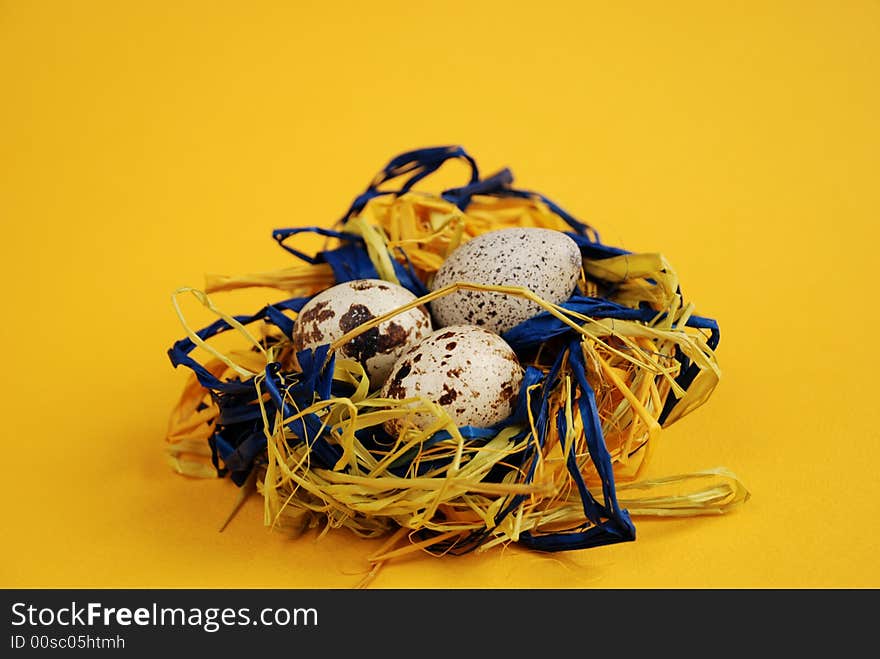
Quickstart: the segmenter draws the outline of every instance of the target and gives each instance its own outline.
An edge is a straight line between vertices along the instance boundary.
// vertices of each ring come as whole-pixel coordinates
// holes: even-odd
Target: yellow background
[[[520,186],[541,191],[599,229],[605,241],[635,251],[662,251],[674,264],[699,312],[720,320],[723,381],[708,404],[664,433],[650,474],[663,475],[725,465],[739,474],[754,498],[730,516],[673,521],[635,520],[639,538],[633,543],[551,556],[511,548],[458,558],[418,557],[387,566],[375,587],[785,587],[878,586],[878,396],[876,267],[880,193],[880,3],[875,1],[811,2],[411,2],[61,2],[1,0],[0,7],[0,214],[2,218],[2,528],[0,586],[236,586],[348,587],[357,583],[373,544],[341,532],[293,539],[263,528],[261,502],[254,498],[223,533],[216,531],[237,493],[229,481],[192,481],[171,473],[162,454],[167,417],[186,375],[171,368],[164,352],[182,333],[169,299],[180,285],[202,286],[204,273],[239,274],[293,264],[269,236],[275,227],[332,223],[389,157],[415,147],[461,143],[487,172],[510,165]],[[247,313],[283,294],[264,289],[217,299],[229,311]],[[449,166],[450,182],[464,181],[465,171]],[[194,324],[208,318],[188,306]]]

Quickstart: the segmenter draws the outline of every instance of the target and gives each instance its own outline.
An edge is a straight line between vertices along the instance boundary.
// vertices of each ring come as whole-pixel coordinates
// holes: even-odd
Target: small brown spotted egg
[[[436,272],[432,285],[432,291],[457,282],[467,282],[488,285],[526,287],[547,302],[558,304],[568,299],[574,290],[581,272],[582,262],[580,251],[575,241],[561,231],[539,228],[510,228],[485,233],[475,237],[454,250]],[[466,324],[478,325],[499,334],[543,311],[538,304],[519,296],[491,291],[459,290],[431,302],[431,310],[439,326]]]
[[[512,414],[523,377],[523,370],[513,349],[496,334],[475,326],[464,325],[447,327],[433,332],[403,355],[394,366],[390,377],[381,390],[381,397],[400,400],[410,398],[423,397],[437,404],[444,409],[458,426],[488,427],[505,419]],[[384,427],[391,435],[398,435],[407,423],[423,430],[437,420],[432,413],[414,412],[404,419],[398,419],[387,422]]]
[[[360,325],[411,302],[417,298],[409,291],[398,285],[378,279],[361,279],[338,284],[315,295],[301,310],[296,319],[292,335],[293,347],[297,352],[333,342]],[[422,307],[415,307],[359,334],[337,351],[338,355],[358,360],[369,377],[371,389],[379,387],[387,378],[395,362],[401,354],[432,331],[430,316]]]

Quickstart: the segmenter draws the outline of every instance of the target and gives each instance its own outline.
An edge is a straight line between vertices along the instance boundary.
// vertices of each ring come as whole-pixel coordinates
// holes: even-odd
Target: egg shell
[[[509,417],[513,411],[522,380],[523,370],[515,353],[509,345],[496,334],[475,326],[449,326],[435,331],[412,348],[397,361],[390,377],[381,390],[381,397],[399,400],[421,396],[441,406],[458,426],[488,427]],[[437,421],[433,414],[413,411],[405,420],[421,430]],[[385,428],[391,435],[399,435],[404,425],[404,420],[393,420],[385,423]]]
[[[574,290],[581,272],[582,258],[577,244],[563,232],[549,229],[524,227],[503,229],[482,234],[461,245],[451,253],[437,271],[432,283],[432,290],[437,290],[452,283],[463,282],[503,286],[519,286],[529,289],[547,302],[558,304],[568,299]],[[438,327],[463,324],[477,325],[500,334],[544,310],[538,304],[519,296],[491,291],[459,290],[431,302],[431,310]]]
[[[360,279],[338,284],[317,294],[302,308],[295,321],[292,337],[293,347],[297,352],[333,342],[360,325],[412,302],[417,297],[408,290],[396,284],[378,279]],[[415,307],[361,333],[338,350],[336,354],[357,360],[364,368],[370,380],[371,389],[378,388],[386,379],[399,356],[413,345],[432,331],[430,316],[423,307]]]

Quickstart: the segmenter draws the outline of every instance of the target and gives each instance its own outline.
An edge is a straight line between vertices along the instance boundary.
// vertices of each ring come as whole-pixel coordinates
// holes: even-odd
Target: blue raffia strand
[[[508,466],[495,465],[486,480],[501,482],[511,468],[523,473],[522,482],[532,484],[550,428],[554,423],[561,442],[568,430],[564,409],[551,418],[550,395],[559,384],[563,362],[569,365],[575,381],[575,398],[589,455],[601,481],[601,498],[596,498],[585,483],[572,441],[565,463],[583,506],[584,523],[568,530],[541,534],[523,531],[518,542],[531,549],[552,552],[601,546],[635,539],[635,526],[616,498],[612,460],[605,445],[595,394],[588,381],[578,331],[544,310],[502,335],[516,352],[533,348],[551,339],[566,342],[546,374],[528,365],[512,416],[491,428],[460,427],[460,433],[468,442],[485,442],[510,425],[524,427],[510,442],[525,447],[506,460]],[[189,337],[177,341],[168,352],[172,365],[189,367],[221,411],[209,441],[213,464],[219,476],[227,475],[241,487],[257,464],[266,458],[266,431],[260,397],[270,423],[293,416],[295,409],[306,409],[316,402],[350,394],[350,385],[332,380],[334,356],[328,354],[329,345],[297,353],[301,371],[286,374],[278,362],[268,364],[259,378],[219,380],[189,355],[197,345]],[[584,258],[598,260],[630,253],[602,243],[597,232],[539,193],[512,188],[513,176],[508,168],[481,180],[476,162],[459,146],[445,146],[411,151],[393,158],[353,202],[338,224],[358,215],[373,197],[405,194],[449,160],[463,160],[471,167],[468,184],[442,192],[441,197],[465,211],[475,195],[532,199],[544,203],[572,229],[567,233],[577,244]],[[272,237],[289,253],[309,264],[329,264],[336,283],[379,276],[360,235],[316,227],[275,229]],[[342,454],[317,415],[310,413],[288,423],[286,436],[292,443],[307,442],[313,465],[332,470]],[[659,319],[656,311],[649,308],[629,308],[607,299],[584,296],[577,292],[560,306],[565,310],[597,319],[617,319],[649,323]],[[254,314],[233,317],[242,325],[259,322],[275,327],[289,340],[294,323],[285,312],[298,312],[311,298],[301,296],[266,306]],[[310,256],[285,244],[288,238],[304,233],[312,233],[339,240],[341,246]],[[431,548],[458,553],[470,552],[492,537],[488,526],[451,541],[440,540]],[[419,297],[429,292],[406,257],[406,266],[393,257],[391,261],[401,284]],[[714,319],[690,315],[684,325],[709,332],[707,346],[713,351],[719,343],[719,327]],[[676,383],[686,391],[700,370],[677,349],[675,357],[682,364]],[[371,427],[357,433],[365,447],[379,448],[389,440],[382,429]],[[526,494],[510,495],[493,520],[496,528],[524,502]],[[421,454],[417,448],[390,465],[390,471],[401,476],[412,472],[412,462]],[[204,341],[233,328],[222,318],[195,333]],[[415,473],[419,476],[451,458],[421,458]],[[658,421],[661,425],[678,401],[670,390]],[[452,437],[443,429],[425,441],[427,447]],[[440,534],[424,530],[414,537],[427,540]],[[381,188],[402,177],[407,177],[397,188]],[[532,432],[528,419],[533,418],[536,437],[524,442]]]

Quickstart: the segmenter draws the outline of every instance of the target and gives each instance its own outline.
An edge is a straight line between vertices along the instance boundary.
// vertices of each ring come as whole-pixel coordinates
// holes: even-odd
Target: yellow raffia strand
[[[619,502],[635,516],[668,516],[683,517],[696,515],[723,514],[748,501],[750,494],[734,474],[723,467],[703,471],[618,485]],[[648,495],[638,497],[630,494],[641,490],[648,491]]]
[[[205,292],[214,293],[254,287],[266,287],[284,290],[294,297],[309,297],[331,286],[335,283],[333,272],[329,265],[324,263],[297,266],[274,271],[244,275],[235,277],[223,275],[206,275]]]
[[[172,302],[176,313],[191,340],[198,346],[207,351],[234,371],[240,376],[248,378],[257,374],[236,363],[226,356],[218,351],[204,340],[199,337],[186,322],[176,297],[183,293],[190,293],[207,308],[214,313],[247,338],[250,343],[261,351],[266,353],[262,346],[242,324],[230,315],[223,312],[216,307],[205,292],[189,287],[182,287],[176,291],[172,298]]]
[[[255,396],[262,409],[267,445],[265,460],[254,469],[253,489],[264,498],[265,525],[295,530],[345,528],[362,537],[386,539],[382,547],[371,555],[364,585],[389,561],[413,552],[428,551],[444,540],[449,546],[475,530],[489,533],[478,552],[519,540],[522,532],[544,533],[585,524],[580,496],[568,472],[566,460],[573,453],[585,481],[592,487],[601,484],[588,450],[571,377],[563,364],[562,377],[549,397],[551,418],[561,409],[568,424],[563,438],[551,423],[542,449],[536,452],[535,478],[526,484],[523,474],[511,469],[500,483],[484,480],[491,471],[535,441],[534,419],[528,418],[528,428],[508,427],[489,440],[467,440],[440,406],[424,399],[391,400],[369,391],[369,379],[360,364],[337,353],[332,377],[355,388],[350,396],[317,401],[301,410],[285,391],[291,415],[270,419],[261,378],[267,364],[278,360],[289,374],[298,370],[289,340],[275,331],[270,348],[214,305],[208,294],[254,286],[277,288],[297,296],[309,296],[335,283],[327,264],[308,265],[239,277],[209,276],[205,292],[185,287],[174,294],[174,306],[188,335],[213,357],[204,366],[217,378],[254,376]],[[680,295],[676,272],[661,254],[628,254],[596,261],[585,259],[580,286],[585,295],[603,295],[628,307],[647,303],[658,312],[652,323],[592,318],[545,301],[527,288],[458,282],[434,291],[354,329],[330,344],[331,354],[362,333],[406,311],[460,290],[489,291],[528,299],[579,334],[588,378],[595,393],[605,442],[612,459],[620,504],[636,516],[680,517],[728,512],[750,496],[735,475],[722,468],[650,480],[643,477],[662,430],[658,419],[670,394],[678,400],[663,425],[670,425],[706,402],[720,379],[720,368],[703,332],[684,327],[696,307]],[[412,192],[373,198],[342,230],[362,237],[380,278],[397,283],[393,260],[411,267],[428,284],[449,253],[462,243],[491,229],[528,226],[568,230],[568,226],[539,200],[475,196],[465,212],[432,194]],[[168,424],[168,457],[176,471],[192,476],[215,476],[206,444],[219,411],[194,377],[190,378]],[[224,354],[197,338],[180,311],[176,296],[186,292],[227,322],[245,339],[245,348]],[[307,415],[315,415],[324,426],[326,439],[341,448],[341,457],[331,469],[315,467],[300,424]],[[357,431],[392,421],[404,423],[404,430],[386,448],[369,450],[358,441]],[[674,380],[679,374],[676,349],[698,366],[701,372],[685,392]],[[528,363],[545,371],[554,357],[544,345]],[[429,414],[437,421],[421,431],[406,421],[414,414]],[[524,497],[512,513],[496,524],[495,517],[516,496]],[[424,440],[445,429],[450,438],[426,446]],[[417,475],[416,471],[433,459],[444,465]],[[392,469],[397,462],[411,465],[403,475]],[[523,429],[532,429],[523,439],[514,439]]]

